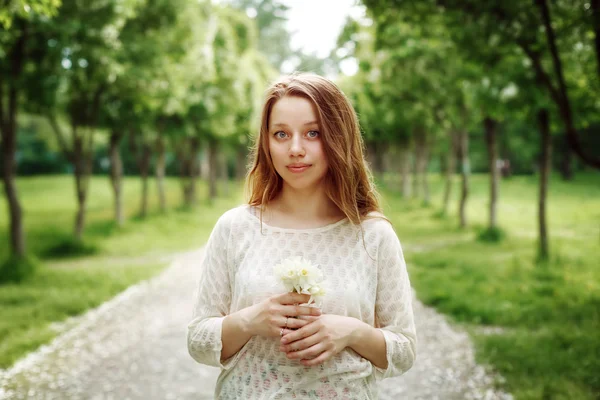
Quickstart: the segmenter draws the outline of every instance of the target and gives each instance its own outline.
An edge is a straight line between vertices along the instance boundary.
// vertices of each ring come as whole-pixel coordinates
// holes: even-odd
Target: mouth
[[[304,164],[292,164],[287,166],[287,168],[293,173],[299,173],[303,172],[311,166],[312,165]]]

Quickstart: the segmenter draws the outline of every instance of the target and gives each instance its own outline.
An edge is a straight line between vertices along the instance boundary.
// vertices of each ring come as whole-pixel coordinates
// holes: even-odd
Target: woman
[[[282,79],[269,88],[263,110],[260,131],[253,150],[253,165],[247,180],[249,203],[224,213],[218,221],[207,244],[193,318],[188,328],[188,349],[193,358],[201,363],[221,367],[214,397],[221,399],[334,399],[377,399],[377,380],[402,374],[412,366],[416,352],[416,337],[411,300],[411,288],[400,244],[392,227],[382,214],[363,154],[363,147],[356,114],[346,97],[332,82],[313,74],[296,74]],[[275,265],[292,256],[300,256],[318,266],[323,274],[327,289],[320,308],[301,305],[309,300],[308,294],[288,293],[273,271]]]

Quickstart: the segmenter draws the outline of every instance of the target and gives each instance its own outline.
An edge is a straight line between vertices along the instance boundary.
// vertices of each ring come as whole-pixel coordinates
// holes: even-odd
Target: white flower
[[[321,300],[325,293],[323,286],[323,273],[319,268],[303,258],[297,256],[285,259],[274,267],[275,274],[281,280],[288,291],[311,295],[308,305],[317,300]]]

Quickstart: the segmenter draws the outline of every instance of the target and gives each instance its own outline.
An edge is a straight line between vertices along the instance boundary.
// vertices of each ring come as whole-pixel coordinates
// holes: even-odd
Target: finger
[[[297,330],[295,330],[288,334],[284,334],[281,339],[281,344],[285,345],[286,344],[291,343],[304,338],[312,335],[319,331],[319,327],[315,324],[311,323]]]
[[[297,293],[293,292],[288,292],[277,296],[276,299],[280,304],[287,305],[306,303],[310,300],[311,295]]]
[[[319,316],[321,315],[321,311],[319,308],[313,307],[294,305],[283,305],[282,308],[282,314],[287,316],[294,317],[305,315]]]
[[[295,352],[304,350],[316,344],[321,342],[321,337],[318,333],[307,337],[303,339],[292,342],[286,345],[281,345],[279,350],[287,353],[291,352]]]
[[[283,328],[282,327],[283,331],[282,330],[283,334],[282,336],[284,336],[289,333],[294,332],[296,331],[294,330],[289,329]]]
[[[312,359],[303,359],[299,361],[305,366],[313,366],[321,364],[328,360],[332,355],[331,351],[326,351],[322,353],[317,357]]]
[[[319,319],[319,316],[315,316],[309,315],[311,316],[305,315],[301,315],[303,316],[299,316],[295,319],[299,320],[303,320],[309,322],[313,322]]]
[[[287,321],[287,328],[290,328],[295,330],[303,327],[311,323],[313,321],[310,321],[298,318],[288,318]],[[310,317],[313,318],[318,318],[316,317]]]
[[[317,344],[302,350],[295,352],[290,352],[285,355],[289,359],[296,359],[300,360],[305,359],[312,359],[316,358],[320,355],[325,351],[326,351],[325,346],[321,343],[317,343]]]

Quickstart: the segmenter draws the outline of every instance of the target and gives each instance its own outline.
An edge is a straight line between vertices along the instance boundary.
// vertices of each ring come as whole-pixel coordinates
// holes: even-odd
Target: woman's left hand
[[[280,351],[286,352],[287,359],[299,359],[304,366],[312,366],[320,364],[326,361],[350,345],[353,335],[358,329],[360,321],[354,318],[329,314],[325,314],[317,317],[305,316],[307,317],[299,317],[313,322],[297,330],[287,330],[281,339]]]

